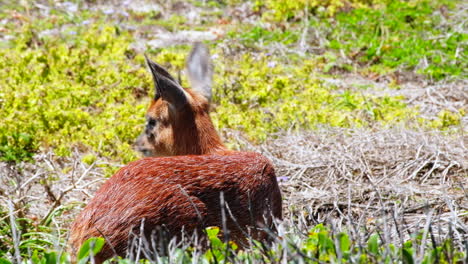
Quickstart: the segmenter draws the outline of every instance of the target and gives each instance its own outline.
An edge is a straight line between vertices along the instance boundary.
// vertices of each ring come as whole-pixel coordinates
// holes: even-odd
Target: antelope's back
[[[90,237],[103,235],[117,252],[124,252],[130,230],[139,230],[143,218],[145,232],[149,232],[159,226],[164,225],[172,235],[176,236],[182,228],[188,231],[199,230],[207,226],[222,226],[220,193],[224,193],[224,200],[238,223],[228,221],[228,228],[233,230],[234,240],[239,230],[235,230],[237,225],[246,226],[258,224],[271,225],[272,218],[281,218],[281,197],[274,170],[269,160],[260,154],[251,152],[231,152],[226,155],[198,155],[146,158],[133,162],[122,168],[103,185],[76,220],[72,228],[71,245],[76,253],[80,244]]]

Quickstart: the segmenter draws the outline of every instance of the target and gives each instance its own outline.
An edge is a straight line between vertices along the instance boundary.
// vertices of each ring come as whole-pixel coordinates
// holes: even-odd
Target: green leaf
[[[48,264],[55,264],[59,263],[57,256],[57,253],[55,252],[48,252],[50,253],[45,253],[44,255],[45,263]],[[64,261],[60,262],[63,263],[63,262]]]
[[[206,230],[207,235],[210,240],[213,238],[217,238],[218,235],[220,230],[219,227],[207,227]]]
[[[13,264],[11,262],[3,258],[0,258],[0,264]]]
[[[378,240],[379,236],[376,234],[372,234],[369,239],[367,245],[368,243],[368,248],[369,252],[377,256],[379,253],[379,249]]]
[[[104,238],[98,237],[92,237],[94,238],[90,238],[84,242],[79,251],[77,257],[79,263],[86,263],[91,256],[95,256],[96,254],[100,252],[105,243],[105,242]]]
[[[215,227],[207,227],[206,230],[207,235],[210,242],[214,250],[215,249],[219,249],[223,248],[224,243],[221,240],[218,236],[218,235],[220,231],[219,227],[213,226]]]
[[[35,264],[40,264],[44,263],[44,260],[40,258],[39,259],[38,252],[39,251],[35,250],[34,251],[31,257],[31,262]]]
[[[340,246],[340,248],[342,252],[346,252],[349,251],[350,247],[350,241],[348,235],[345,233],[342,233],[338,234],[338,235]]]
[[[320,232],[318,235],[319,242],[319,246],[322,252],[331,253],[335,254],[334,249],[335,249],[333,239],[332,241],[327,232]]]
[[[414,260],[412,254],[405,248],[403,248],[402,251],[402,255],[403,263],[408,264],[413,264],[414,262]]]

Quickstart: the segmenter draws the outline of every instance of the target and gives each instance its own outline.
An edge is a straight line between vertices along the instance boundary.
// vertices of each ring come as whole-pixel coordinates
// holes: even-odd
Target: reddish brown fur
[[[187,231],[199,229],[205,226],[222,226],[219,198],[220,192],[224,192],[225,200],[241,227],[260,225],[271,227],[272,215],[276,218],[281,218],[281,197],[273,168],[268,160],[260,154],[247,152],[233,152],[227,155],[201,155],[149,158],[142,159],[131,163],[120,170],[102,186],[93,199],[75,221],[71,238],[71,244],[75,251],[83,241],[91,237],[105,236],[108,244],[97,257],[100,262],[112,256],[113,252],[109,244],[122,256],[126,252],[129,232],[133,229],[135,233],[139,233],[141,220],[145,219],[144,226],[148,234],[158,226],[165,224],[172,236],[178,236],[183,226]],[[232,238],[236,241],[242,240],[242,234],[228,216],[227,228],[232,231]],[[198,210],[202,219],[198,216]],[[263,215],[267,220],[266,224]]]
[[[195,90],[183,90],[183,93],[175,93],[166,98],[160,95],[156,95],[147,112],[147,119],[155,121],[153,125],[147,125],[145,132],[139,137],[136,144],[138,149],[148,156],[173,156],[145,158],[131,163],[121,169],[104,184],[73,223],[69,242],[72,250],[72,255],[76,254],[81,244],[88,238],[104,236],[106,243],[103,249],[96,257],[96,262],[100,263],[114,255],[114,251],[121,256],[125,255],[130,232],[138,233],[143,219],[145,236],[149,237],[154,230],[163,225],[167,228],[170,237],[178,237],[182,228],[189,232],[198,232],[208,226],[222,226],[221,216],[220,193],[224,193],[226,203],[242,229],[257,226],[271,227],[274,218],[281,219],[281,195],[272,165],[265,157],[257,153],[228,151],[222,143],[209,116],[209,100]],[[193,61],[205,67],[210,62],[205,59],[207,52],[198,46],[198,50],[194,47],[191,76],[201,75]],[[232,233],[231,239],[240,242],[246,239],[228,215],[227,227]],[[156,67],[152,71],[156,79],[169,75]],[[174,83],[163,79],[159,84],[178,89]],[[265,233],[253,232],[254,238],[264,239]],[[198,78],[194,82],[203,85],[206,78]],[[181,95],[183,104],[178,104],[177,97]]]
[[[198,155],[205,154],[211,154],[226,150],[219,137],[209,117],[212,71],[211,59],[207,47],[196,43],[187,61],[188,76],[194,89],[184,89],[175,83],[173,77],[160,66],[148,59],[148,63],[156,86],[156,94],[149,107],[146,116],[148,121],[153,120],[156,125],[152,126],[147,125],[146,130],[137,138],[136,145],[138,150],[148,156]],[[175,94],[168,91],[184,91],[176,96],[168,96]]]
[[[186,91],[191,98],[191,102],[182,109],[176,112],[169,109],[168,103],[160,98],[152,101],[147,112],[147,117],[157,120],[158,127],[154,127],[156,138],[154,142],[150,142],[144,132],[136,142],[139,147],[153,151],[153,156],[163,156],[203,154],[212,154],[226,149],[219,137],[213,125],[209,116],[209,105],[207,100],[190,89],[186,89]]]

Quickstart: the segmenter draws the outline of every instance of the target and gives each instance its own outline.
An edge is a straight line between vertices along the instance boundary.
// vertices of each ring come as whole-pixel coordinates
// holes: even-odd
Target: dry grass
[[[385,236],[387,242],[400,244],[418,231],[432,229],[436,237],[441,238],[454,237],[461,249],[464,240],[468,239],[468,186],[467,182],[468,154],[466,147],[467,137],[463,135],[445,136],[439,133],[420,132],[401,129],[383,130],[374,132],[365,130],[333,129],[327,128],[311,132],[279,135],[262,146],[252,146],[236,133],[232,133],[248,149],[261,152],[274,162],[281,183],[285,204],[286,219],[302,219],[312,225],[323,222],[330,224],[339,230],[348,229],[358,236],[360,231],[381,231]],[[362,232],[363,236],[371,232]]]
[[[48,153],[35,155],[33,163],[25,162],[14,164],[4,162],[0,163],[0,191],[3,199],[0,200],[0,206],[7,208],[7,203],[12,203],[15,216],[21,218],[25,217],[33,220],[33,225],[41,225],[47,222],[53,221],[56,227],[59,229],[67,226],[77,213],[79,209],[79,204],[84,204],[89,200],[100,185],[105,180],[103,172],[99,166],[108,162],[101,161],[89,165],[81,161],[81,156],[77,151],[69,158],[58,157],[50,152]]]

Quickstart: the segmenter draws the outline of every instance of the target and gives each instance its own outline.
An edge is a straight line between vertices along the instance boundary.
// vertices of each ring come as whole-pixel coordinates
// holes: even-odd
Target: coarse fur
[[[145,130],[138,138],[136,144],[137,149],[148,157],[130,163],[115,174],[99,189],[93,198],[75,220],[72,225],[69,242],[73,258],[83,242],[92,237],[104,237],[107,243],[95,258],[96,263],[101,263],[114,255],[125,256],[128,250],[130,234],[141,234],[150,242],[156,229],[163,228],[169,237],[180,237],[183,231],[201,235],[204,229],[209,226],[226,227],[229,232],[229,238],[241,244],[245,241],[247,232],[255,239],[264,240],[268,236],[261,228],[273,228],[273,220],[282,218],[282,207],[281,194],[271,162],[259,153],[229,151],[222,143],[209,116],[209,103],[211,95],[211,80],[212,68],[208,50],[204,45],[196,43],[187,62],[188,73],[193,89],[183,89],[165,69],[147,58],[148,65],[152,73],[156,88],[156,94],[147,112],[147,124]],[[224,196],[225,206],[221,205],[221,196]],[[223,222],[222,210],[227,216]]]
[[[272,217],[281,218],[281,198],[273,168],[270,162],[260,154],[249,152],[233,152],[228,155],[199,155],[168,157],[145,158],[131,163],[120,170],[102,186],[93,199],[75,221],[78,225],[74,226],[71,239],[75,249],[88,238],[104,236],[108,242],[99,255],[97,261],[102,261],[109,258],[114,254],[112,248],[122,257],[126,253],[130,231],[138,235],[143,218],[145,232],[148,242],[152,230],[163,225],[172,236],[179,236],[181,229],[201,232],[204,227],[211,226],[222,227],[220,196],[222,191],[227,205],[237,223],[228,215],[226,225],[230,233],[230,238],[241,243],[244,235],[237,225],[243,227],[272,227]],[[265,234],[254,231],[253,236],[257,239],[266,239]]]

